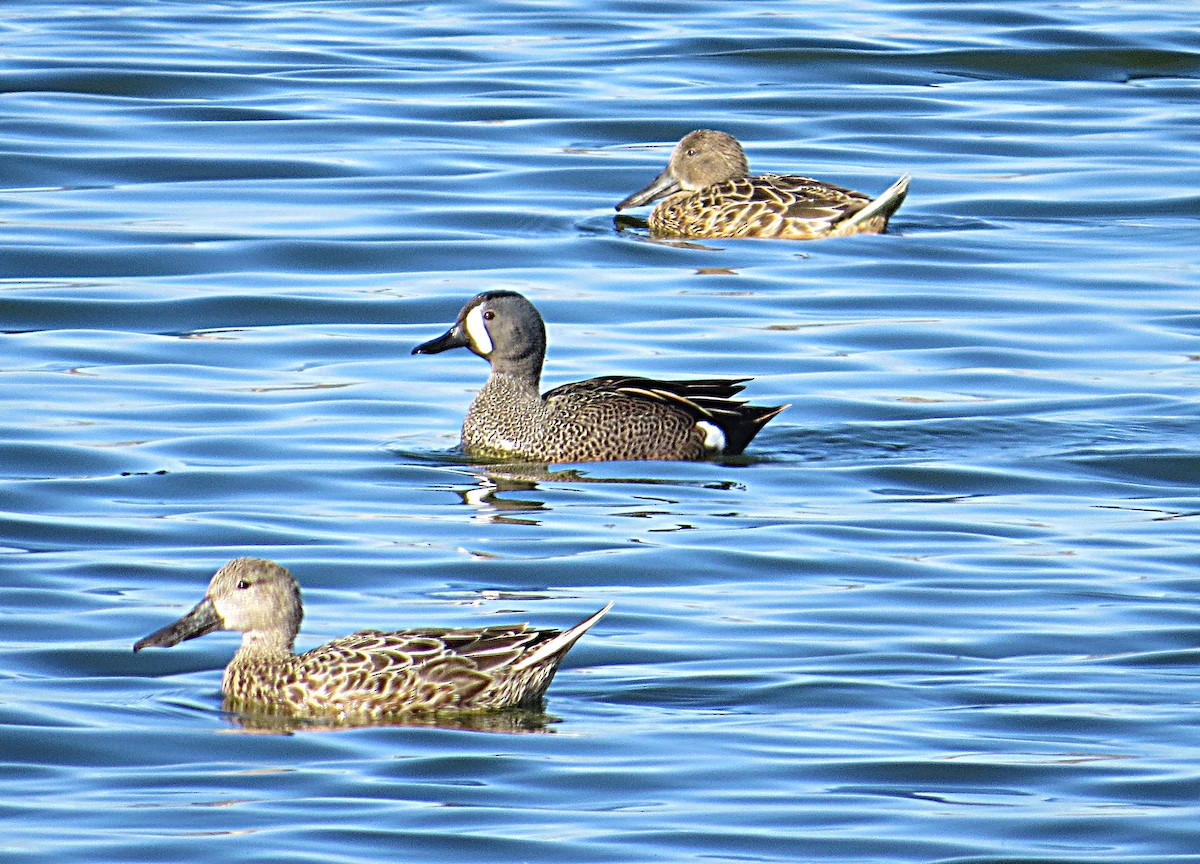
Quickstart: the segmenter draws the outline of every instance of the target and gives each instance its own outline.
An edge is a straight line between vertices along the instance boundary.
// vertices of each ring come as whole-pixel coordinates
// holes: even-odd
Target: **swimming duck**
[[[890,218],[905,199],[911,178],[906,173],[874,201],[864,194],[805,177],[769,174],[752,176],[741,144],[730,134],[712,130],[693,130],[676,145],[666,168],[648,186],[615,205],[617,210],[640,206],[665,197],[651,212],[648,222],[652,234],[675,237],[812,239],[861,233],[884,233]]]
[[[462,447],[474,456],[549,463],[630,460],[690,460],[741,453],[762,427],[787,406],[758,407],[733,398],[750,379],[661,380],[624,376],[599,377],[563,385],[540,395],[539,388],[546,347],[545,325],[536,307],[521,294],[509,290],[479,293],[462,308],[453,327],[444,334],[414,348],[412,354],[433,354],[463,346],[491,363],[491,375],[468,409],[461,433]]]
[[[567,631],[532,629],[524,624],[465,629],[423,628],[389,632],[367,630],[345,636],[298,655],[292,649],[304,614],[299,583],[286,568],[270,560],[241,557],[228,562],[214,574],[203,600],[182,618],[135,643],[134,652],[150,647],[169,647],[216,630],[242,631],[242,645],[224,670],[222,689],[228,710],[260,713],[329,716],[358,720],[410,713],[538,708],[561,661],[574,643],[611,608],[611,603]]]

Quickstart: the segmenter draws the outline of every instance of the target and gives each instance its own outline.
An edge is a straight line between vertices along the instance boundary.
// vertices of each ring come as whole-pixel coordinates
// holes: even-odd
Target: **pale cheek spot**
[[[465,326],[468,335],[473,345],[481,355],[486,355],[492,353],[493,345],[484,320],[482,306],[476,306],[466,315]]]
[[[708,450],[716,452],[723,452],[726,445],[726,437],[722,430],[714,424],[707,421],[700,421],[696,424],[704,433],[704,447]]]

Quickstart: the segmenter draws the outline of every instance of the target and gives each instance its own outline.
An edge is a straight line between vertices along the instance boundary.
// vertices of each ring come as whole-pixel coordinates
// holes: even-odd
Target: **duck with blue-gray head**
[[[491,375],[468,409],[462,428],[461,444],[470,455],[486,458],[549,463],[633,460],[694,460],[741,453],[765,424],[789,406],[754,406],[734,397],[749,379],[663,380],[631,376],[605,376],[567,384],[540,394],[540,381],[546,348],[545,325],[536,307],[521,294],[510,291],[491,291],[478,294],[463,307],[454,326],[441,336],[415,347],[412,354],[434,354],[462,346],[490,362]]]

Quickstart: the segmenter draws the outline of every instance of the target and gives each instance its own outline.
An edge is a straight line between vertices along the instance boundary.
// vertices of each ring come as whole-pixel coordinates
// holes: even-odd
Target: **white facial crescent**
[[[465,319],[465,327],[467,334],[473,345],[481,355],[489,355],[494,347],[483,317],[483,305],[477,305],[469,311]]]

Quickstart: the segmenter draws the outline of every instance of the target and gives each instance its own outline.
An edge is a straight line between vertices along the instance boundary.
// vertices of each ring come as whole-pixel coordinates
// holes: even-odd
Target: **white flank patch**
[[[489,355],[493,349],[493,344],[482,316],[483,315],[482,304],[471,309],[465,320],[465,328],[472,343],[482,355]]]
[[[696,425],[705,432],[704,445],[706,449],[716,452],[722,452],[726,444],[726,437],[722,430],[714,424],[707,421],[698,421]]]

